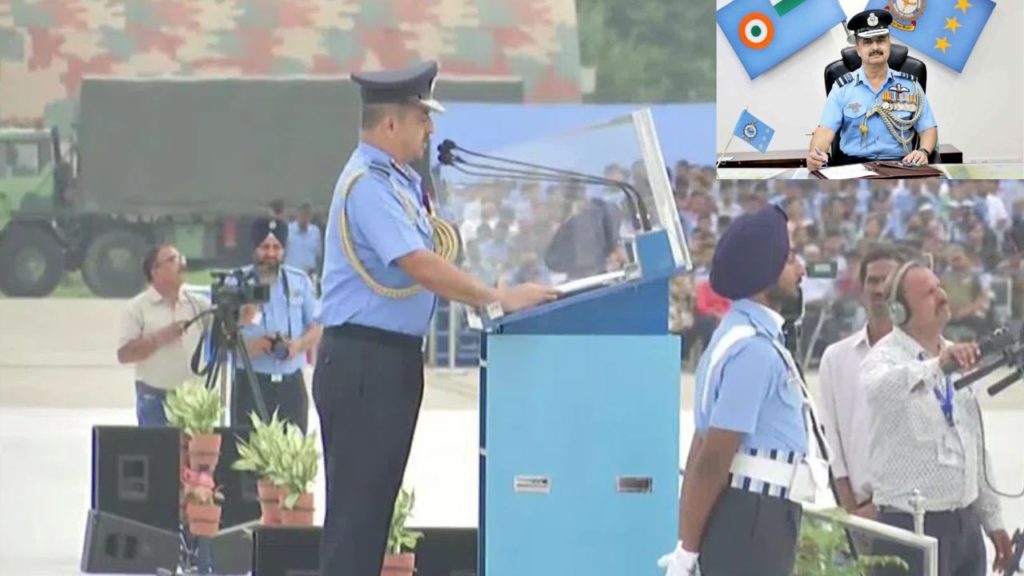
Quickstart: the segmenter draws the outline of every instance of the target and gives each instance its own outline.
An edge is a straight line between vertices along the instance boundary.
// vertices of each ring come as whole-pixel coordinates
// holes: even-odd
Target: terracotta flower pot
[[[188,521],[189,531],[192,535],[199,536],[213,536],[218,532],[221,515],[221,507],[216,504],[203,504],[195,502],[188,502],[186,509],[186,514]]]
[[[257,485],[261,511],[261,523],[265,525],[272,525],[281,524],[280,497],[285,491],[266,479],[259,479]]]
[[[188,448],[190,468],[199,471],[208,471],[212,472],[216,467],[219,457],[222,439],[219,434],[198,434],[190,438]]]
[[[412,576],[415,571],[415,553],[402,553],[404,554],[393,555],[389,554],[385,556],[381,576]]]
[[[291,526],[311,526],[313,522],[314,504],[313,493],[305,493],[300,495],[298,500],[291,510],[284,508],[283,504],[287,495],[283,490],[280,495],[281,508],[280,512],[281,516],[281,524]]]

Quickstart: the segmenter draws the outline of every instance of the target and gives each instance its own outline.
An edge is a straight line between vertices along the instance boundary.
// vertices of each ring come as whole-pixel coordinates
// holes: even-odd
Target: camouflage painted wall
[[[156,75],[223,76],[252,75],[330,75],[400,66],[428,57],[440,60],[443,74],[466,76],[516,76],[525,79],[529,102],[578,101],[580,61],[575,0],[0,0],[0,120],[44,117],[47,123],[67,127],[73,118],[75,97],[83,75],[149,76]]]

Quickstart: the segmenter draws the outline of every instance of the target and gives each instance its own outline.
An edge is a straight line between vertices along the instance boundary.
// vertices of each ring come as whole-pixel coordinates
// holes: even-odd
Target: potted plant
[[[876,556],[860,554],[853,560],[846,531],[838,523],[809,518],[805,516],[802,522],[796,564],[794,573],[803,576],[870,576],[876,567],[889,566],[900,566],[905,571],[909,570],[907,563],[899,557],[891,556]],[[846,514],[844,510],[837,508],[830,513],[833,517],[840,518]]]
[[[257,476],[257,487],[261,510],[261,524],[270,525],[281,523],[279,500],[284,489],[272,480],[270,474],[272,464],[281,450],[285,432],[285,423],[278,418],[276,410],[269,423],[264,423],[255,412],[250,413],[251,428],[247,439],[237,438],[238,459],[231,465],[234,470],[252,472]]]
[[[285,489],[280,496],[281,524],[286,525],[312,525],[314,508],[312,489],[318,470],[320,454],[317,449],[317,439],[314,432],[306,436],[295,424],[285,423],[285,430],[280,446],[270,463],[268,474],[271,480]]]
[[[164,405],[169,425],[182,429],[188,438],[188,447],[189,467],[196,471],[215,470],[221,446],[221,436],[213,432],[223,412],[219,395],[216,390],[207,388],[203,383],[196,381],[188,381],[180,387],[170,391],[167,395]]]
[[[213,536],[218,532],[221,515],[221,503],[225,497],[215,485],[213,477],[209,472],[186,469],[182,478],[186,505],[185,509],[189,532],[195,536]]]
[[[413,551],[423,536],[422,532],[408,530],[405,525],[411,515],[415,500],[414,491],[407,491],[403,488],[399,493],[394,507],[382,572],[382,576],[412,576],[415,571],[415,555]]]

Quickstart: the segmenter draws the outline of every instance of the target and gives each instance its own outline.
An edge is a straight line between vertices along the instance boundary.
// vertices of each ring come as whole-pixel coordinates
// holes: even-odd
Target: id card
[[[946,430],[938,442],[938,461],[940,465],[958,467],[964,466],[964,458],[963,449],[959,438],[954,430]]]

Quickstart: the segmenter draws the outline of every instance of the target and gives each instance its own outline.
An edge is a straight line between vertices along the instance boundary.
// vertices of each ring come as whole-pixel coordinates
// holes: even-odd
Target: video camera
[[[237,309],[248,304],[267,303],[270,298],[270,285],[261,282],[254,268],[247,270],[239,268],[227,271],[210,271],[215,281],[211,286],[211,301],[213,305],[220,308]]]

